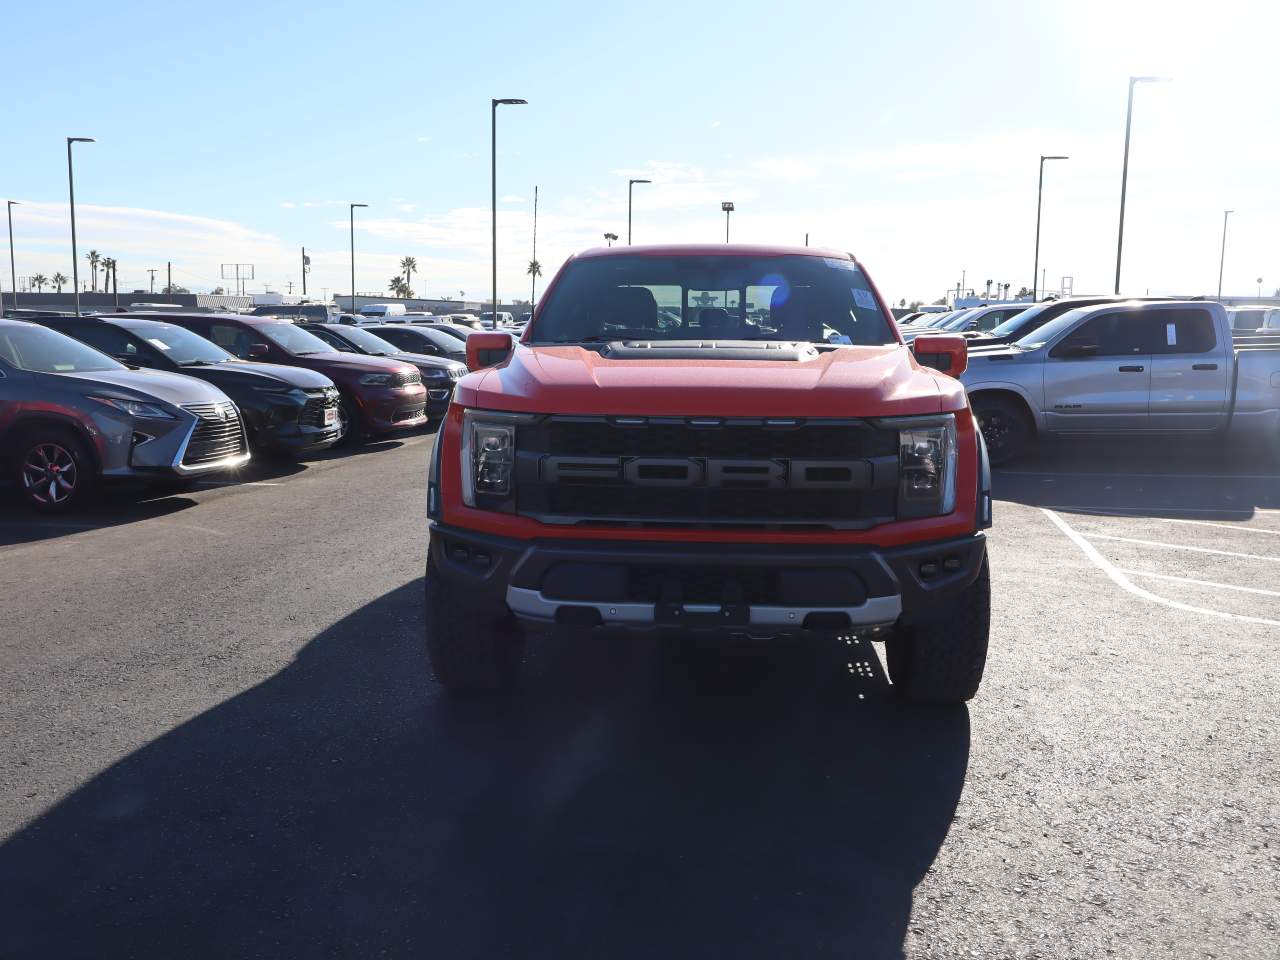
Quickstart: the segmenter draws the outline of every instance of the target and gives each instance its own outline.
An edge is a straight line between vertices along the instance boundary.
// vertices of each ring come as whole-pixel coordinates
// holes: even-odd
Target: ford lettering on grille
[[[866,460],[818,460],[622,457],[595,458],[548,456],[542,460],[542,477],[548,483],[599,481],[646,487],[683,487],[785,489],[854,489],[869,486],[871,479],[871,466]]]

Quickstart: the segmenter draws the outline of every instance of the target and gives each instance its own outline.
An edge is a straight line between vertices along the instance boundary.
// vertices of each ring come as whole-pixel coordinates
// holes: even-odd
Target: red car
[[[923,335],[908,349],[860,262],[844,252],[811,248],[712,246],[598,248],[569,260],[550,285],[519,343],[502,333],[476,333],[467,339],[468,366],[436,443],[427,491],[431,533],[426,572],[426,643],[438,681],[455,691],[500,687],[516,676],[524,639],[539,632],[613,627],[649,631],[678,629],[781,638],[813,633],[883,640],[895,693],[920,701],[960,702],[976,694],[985,662],[989,623],[989,578],[984,533],[992,512],[986,451],[958,377],[968,362],[963,338]]]
[[[241,359],[304,367],[327,375],[339,389],[341,399],[337,414],[347,435],[376,434],[420,426],[427,423],[426,394],[418,368],[399,360],[337,352],[332,346],[284,318],[227,314],[148,313],[141,316],[180,325],[217,344]]]

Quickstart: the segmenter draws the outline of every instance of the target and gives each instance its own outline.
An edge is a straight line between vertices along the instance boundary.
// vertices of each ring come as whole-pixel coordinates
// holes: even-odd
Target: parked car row
[[[5,484],[13,483],[34,509],[66,510],[88,497],[103,479],[153,480],[175,485],[241,466],[254,454],[298,456],[374,435],[419,428],[446,411],[456,382],[465,372],[465,346],[449,355],[411,354],[366,330],[327,323],[293,322],[275,315],[149,313],[90,316],[59,315],[0,320],[0,466]]]

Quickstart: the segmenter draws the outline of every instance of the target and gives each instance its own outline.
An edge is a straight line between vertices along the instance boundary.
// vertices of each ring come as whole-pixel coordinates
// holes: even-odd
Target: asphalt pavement
[[[997,523],[991,534],[994,636],[983,690],[967,708],[923,709],[894,701],[875,646],[840,643],[665,646],[612,637],[534,647],[524,692],[506,705],[454,705],[430,681],[420,626],[427,436],[414,436],[294,465],[254,465],[240,485],[208,483],[180,496],[115,493],[89,514],[46,520],[0,505],[0,958],[125,957],[817,957],[1272,958],[1280,954],[1280,734],[1280,470],[1246,452],[1171,443],[1060,445],[997,475]]]

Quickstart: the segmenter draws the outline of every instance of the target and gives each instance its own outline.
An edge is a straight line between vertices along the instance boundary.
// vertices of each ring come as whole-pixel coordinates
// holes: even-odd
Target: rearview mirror
[[[514,341],[507,333],[478,333],[471,334],[467,339],[466,344],[467,367],[473,371],[496,365],[510,355],[514,346]]]
[[[967,342],[963,337],[951,335],[920,335],[910,346],[917,361],[921,364],[938,370],[953,377],[959,377],[967,368]]]

